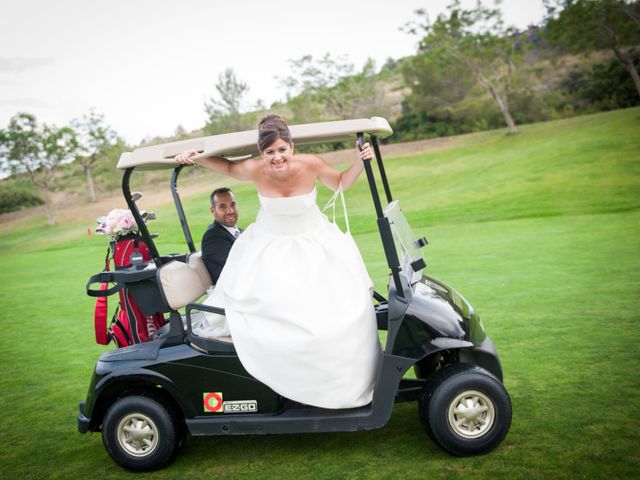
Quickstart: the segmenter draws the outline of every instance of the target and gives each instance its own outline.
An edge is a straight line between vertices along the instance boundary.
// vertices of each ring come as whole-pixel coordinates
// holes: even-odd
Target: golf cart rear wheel
[[[481,368],[466,364],[447,366],[438,372],[422,393],[419,403],[419,409],[422,422],[433,440],[446,450],[455,455],[462,456],[486,453],[497,447],[504,438],[510,427],[512,412],[509,396],[501,382],[489,372]]]
[[[176,452],[179,440],[173,419],[168,409],[156,400],[143,396],[129,396],[117,400],[110,408],[104,418],[102,435],[105,448],[113,460],[124,468],[134,471],[147,471],[161,468],[171,460]]]

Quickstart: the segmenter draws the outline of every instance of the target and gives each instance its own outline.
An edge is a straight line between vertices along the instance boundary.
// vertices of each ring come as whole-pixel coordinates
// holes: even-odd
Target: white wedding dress
[[[210,337],[230,335],[241,362],[249,373],[284,397],[306,404],[333,409],[362,406],[371,403],[375,373],[380,354],[375,315],[371,298],[371,282],[358,249],[350,234],[344,233],[321,212],[316,203],[316,188],[307,194],[278,198],[259,196],[261,207],[255,223],[249,226],[234,244],[214,291],[203,303],[225,308],[226,317],[207,313],[202,323],[193,329],[197,335]]]

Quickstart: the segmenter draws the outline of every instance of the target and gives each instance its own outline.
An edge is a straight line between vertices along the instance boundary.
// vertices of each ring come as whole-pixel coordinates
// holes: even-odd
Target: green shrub
[[[6,213],[19,210],[22,208],[40,205],[44,204],[44,202],[38,194],[34,193],[33,189],[25,186],[10,184],[0,186],[0,213]]]
[[[610,110],[640,105],[640,98],[630,75],[625,65],[617,59],[612,59],[608,61],[594,64],[590,70],[583,69],[573,70],[559,83],[559,89],[568,97],[570,102],[583,111],[588,110],[589,106],[598,110]],[[635,51],[632,56],[637,69],[640,65],[640,53]]]
[[[449,116],[444,115],[440,116],[430,115],[423,111],[418,112],[409,112],[405,113],[401,116],[391,125],[394,131],[394,135],[390,140],[394,142],[410,141],[415,140],[456,135],[462,133],[466,133],[466,129],[459,121],[455,120]]]

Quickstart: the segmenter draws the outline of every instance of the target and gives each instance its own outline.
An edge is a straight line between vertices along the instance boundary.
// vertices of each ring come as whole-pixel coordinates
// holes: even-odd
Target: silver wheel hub
[[[141,413],[132,413],[122,418],[119,423],[117,429],[117,441],[121,448],[127,453],[136,457],[142,457],[150,455],[156,448],[158,444],[158,433],[156,425],[150,417]]]
[[[465,438],[472,439],[478,438],[484,435],[490,430],[494,423],[495,419],[495,408],[493,403],[488,396],[478,391],[470,390],[460,394],[450,403],[448,411],[448,418],[449,424],[455,433]]]

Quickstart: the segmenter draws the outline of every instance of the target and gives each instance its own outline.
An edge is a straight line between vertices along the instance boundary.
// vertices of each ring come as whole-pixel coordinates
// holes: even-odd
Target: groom
[[[213,191],[210,197],[211,206],[210,210],[214,218],[214,222],[210,224],[203,236],[201,246],[202,257],[211,277],[213,285],[215,285],[225,264],[231,248],[235,240],[242,231],[236,225],[238,217],[238,211],[235,197],[230,188],[222,187]]]

